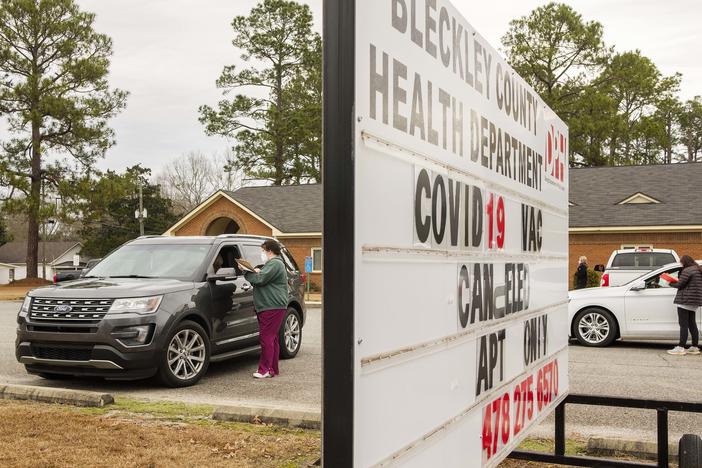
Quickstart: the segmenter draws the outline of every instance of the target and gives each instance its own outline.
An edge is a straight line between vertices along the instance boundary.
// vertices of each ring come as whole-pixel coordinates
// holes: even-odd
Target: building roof
[[[580,168],[570,169],[569,188],[569,224],[571,228],[583,227],[666,226],[702,225],[702,163],[680,163],[682,164]],[[629,199],[641,201],[646,198],[653,199],[654,203],[621,203]],[[632,198],[636,194],[644,195]]]
[[[282,232],[287,233],[322,233],[322,184],[309,184],[307,185],[273,186],[245,187],[226,194],[240,203]]]
[[[13,264],[26,264],[27,241],[13,241],[0,246],[0,263]],[[52,262],[60,257],[80,243],[76,241],[50,241],[46,243],[46,255],[47,263]],[[40,241],[39,248],[39,263],[42,263],[42,244]]]

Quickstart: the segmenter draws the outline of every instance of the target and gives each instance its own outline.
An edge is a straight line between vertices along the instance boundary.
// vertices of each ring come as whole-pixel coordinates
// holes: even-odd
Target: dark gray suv
[[[259,351],[258,324],[254,308],[252,287],[238,271],[235,259],[243,258],[255,265],[260,263],[261,244],[268,238],[244,235],[224,235],[216,237],[144,237],[128,242],[103,259],[83,279],[32,290],[26,298],[18,315],[16,356],[29,372],[48,378],[58,378],[66,375],[95,376],[121,380],[147,378],[156,374],[164,384],[174,387],[192,386],[206,373],[209,363]],[[283,247],[283,258],[288,270],[289,298],[288,311],[280,331],[281,358],[294,358],[299,351],[305,319],[304,284],[299,269],[290,253]]]

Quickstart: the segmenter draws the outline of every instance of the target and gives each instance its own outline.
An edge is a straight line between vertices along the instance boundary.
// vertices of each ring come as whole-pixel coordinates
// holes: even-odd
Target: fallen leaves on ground
[[[0,418],[3,427],[0,433],[0,466],[21,468],[48,467],[52,468],[81,466],[100,467],[128,466],[132,467],[188,467],[197,466],[220,467],[284,467],[307,466],[320,456],[320,432],[284,429],[275,427],[237,424],[223,424],[204,422],[179,423],[118,415],[90,415],[69,407],[28,402],[0,401]]]

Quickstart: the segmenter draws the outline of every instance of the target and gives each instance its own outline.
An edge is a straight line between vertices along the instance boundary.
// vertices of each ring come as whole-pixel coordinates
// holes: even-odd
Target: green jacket
[[[288,303],[288,281],[286,269],[282,259],[278,257],[273,257],[262,267],[259,273],[247,272],[244,277],[254,286],[253,296],[256,312],[260,313],[267,310],[278,309],[287,309]]]

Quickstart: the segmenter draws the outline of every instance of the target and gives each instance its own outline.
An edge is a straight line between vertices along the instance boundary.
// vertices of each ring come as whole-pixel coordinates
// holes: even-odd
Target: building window
[[[312,258],[312,271],[315,272],[321,272],[322,270],[322,249],[320,248],[313,248],[312,250],[311,248]]]

